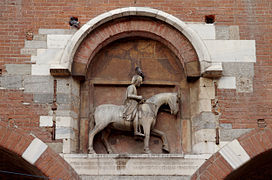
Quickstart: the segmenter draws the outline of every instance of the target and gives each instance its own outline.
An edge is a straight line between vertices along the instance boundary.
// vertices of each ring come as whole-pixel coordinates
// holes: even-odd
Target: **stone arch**
[[[9,154],[19,161],[23,164],[30,167],[28,169],[35,173],[35,174],[40,175],[46,176],[53,179],[57,178],[64,179],[80,179],[76,172],[73,169],[63,158],[52,150],[44,143],[39,139],[31,135],[27,134],[19,128],[15,128],[9,127],[7,123],[4,122],[0,122],[0,148],[1,152],[6,152],[6,154]]]
[[[142,19],[136,18],[137,19],[131,18],[127,19],[123,18],[103,25],[90,33],[84,40],[78,48],[75,54],[72,66],[72,75],[77,76],[85,76],[87,70],[93,58],[102,48],[106,46],[110,43],[116,40],[124,38],[133,37],[137,37],[148,38],[159,41],[166,46],[179,58],[187,76],[192,77],[196,77],[200,76],[200,70],[198,58],[194,48],[188,40],[181,34],[178,31],[164,23],[160,22],[152,21],[150,19],[140,18]]]
[[[255,129],[246,134],[245,134],[226,145],[220,150],[209,158],[194,174],[191,179],[195,180],[198,179],[222,179],[226,177],[234,171],[238,169],[245,164],[249,162],[260,154],[271,151],[272,147],[272,143],[270,139],[272,138],[272,131],[269,127],[265,129]]]
[[[122,17],[141,16],[152,18],[162,21],[174,28],[186,37],[190,42],[194,48],[196,52],[198,57],[198,61],[200,62],[200,74],[207,74],[211,75],[212,72],[207,72],[212,70],[211,68],[207,68],[212,65],[210,57],[207,48],[202,40],[196,32],[194,31],[187,25],[179,19],[169,14],[162,11],[150,8],[142,7],[129,7],[123,8],[113,10],[100,15],[94,18],[88,22],[77,31],[71,39],[65,48],[59,64],[54,64],[56,65],[51,66],[50,70],[52,75],[66,75],[71,73],[72,67],[72,63],[74,59],[74,56],[78,48],[87,35],[89,34],[98,27],[105,23]],[[217,64],[222,70],[222,64]],[[189,67],[193,67],[190,64]]]

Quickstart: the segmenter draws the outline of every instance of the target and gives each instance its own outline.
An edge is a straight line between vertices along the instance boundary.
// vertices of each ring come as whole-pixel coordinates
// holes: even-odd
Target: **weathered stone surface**
[[[57,143],[46,143],[51,149],[57,153],[62,153],[63,147],[63,143],[59,142]]]
[[[56,112],[56,115],[59,116],[70,117],[74,118],[74,119],[78,117],[78,114],[71,110],[61,110],[60,106],[58,106],[58,108]],[[52,111],[50,111],[49,113],[51,116],[52,112]]]
[[[216,133],[215,128],[213,129],[203,129],[199,130],[194,133],[194,143],[204,142],[208,142],[212,141],[213,142],[215,141]]]
[[[201,77],[200,79],[199,77],[199,86],[202,87],[214,87],[214,85],[213,80],[209,78],[205,78]]]
[[[38,93],[52,93],[53,95],[53,77],[49,76],[26,76],[24,80],[24,84],[25,92]]]
[[[211,57],[212,62],[256,62],[256,53],[255,40],[204,40],[205,43],[207,47]]]
[[[22,54],[36,56],[37,54],[37,49],[32,48],[34,49],[24,48],[20,50],[21,55]]]
[[[52,103],[53,101],[53,94],[51,93],[37,93],[39,94],[34,94],[33,100],[35,101],[33,102],[45,104],[48,103]]]
[[[75,134],[73,129],[69,127],[56,127],[56,139],[66,139],[66,138],[70,139],[74,139],[75,138]]]
[[[197,116],[193,118],[192,119],[192,125],[194,130],[196,131],[202,129],[215,129],[216,125],[216,119],[217,119],[215,115],[211,112],[203,112],[201,113]]]
[[[63,153],[74,153],[76,150],[76,141],[72,139],[68,138],[64,138],[66,139],[63,139]]]
[[[220,26],[216,25],[215,27],[216,35],[216,39],[219,40],[228,40],[230,36],[229,33],[229,27],[227,26]]]
[[[222,63],[223,67],[223,76],[228,76],[241,77],[239,76],[246,77],[254,77],[254,63],[250,63],[234,62],[224,62]]]
[[[58,117],[56,117],[56,126],[59,127],[74,127],[74,121],[72,117],[66,117],[62,116],[62,117],[60,116]]]
[[[37,56],[33,56],[31,57],[31,61],[36,63],[37,64],[47,64],[49,65],[58,63],[60,58],[61,58],[62,53],[63,49],[57,48],[55,49],[38,49],[37,52]]]
[[[62,29],[39,29],[39,34],[73,34],[77,31],[76,30]]]
[[[198,113],[205,112],[210,112],[211,110],[211,100],[209,99],[200,99],[198,102]]]
[[[34,164],[47,148],[48,146],[39,139],[37,138],[35,138],[27,148],[22,155],[23,158],[27,161],[32,164]]]
[[[239,32],[239,26],[220,26],[216,25],[215,27],[216,35],[216,39],[219,40],[238,40],[240,39]]]
[[[236,89],[236,78],[234,77],[221,77],[218,82],[218,88],[221,89]]]
[[[70,78],[57,78],[57,93],[62,93],[67,94],[71,93],[71,89],[72,85],[71,80]]]
[[[220,129],[220,140],[225,141],[231,141],[237,138],[246,133],[247,133],[253,129],[222,129],[224,128]]]
[[[71,91],[72,95],[77,96],[79,97],[80,91],[80,82],[78,80],[71,78],[71,83],[72,87],[71,85]]]
[[[238,141],[239,140],[235,140],[229,143],[220,150],[219,152],[224,158],[232,167],[234,169],[238,168],[240,166],[249,160],[250,160],[250,158],[246,151],[244,149],[240,144]]]
[[[34,64],[33,63],[32,68],[31,74],[35,76],[46,76],[50,75],[50,70],[49,72],[50,66],[49,64]]]
[[[31,40],[33,41],[25,41],[25,47],[23,48],[34,49],[43,49],[47,48],[47,44],[46,41],[37,41]]]
[[[172,154],[162,154],[136,155],[138,154],[132,155],[127,154],[125,155],[121,155],[117,154],[107,155],[97,154],[99,155],[75,154],[64,154],[64,159],[75,169],[78,174],[82,175],[86,175],[92,176],[96,175],[103,176],[116,176],[120,175],[127,176],[172,176],[170,175],[179,176],[189,176],[193,174],[196,170],[206,159],[194,158],[185,158],[181,155]]]
[[[193,145],[193,153],[200,154],[212,154],[216,152],[226,145],[226,144],[230,142],[226,141],[220,141],[220,144],[218,145],[215,144],[215,141],[211,142],[201,142]]]
[[[214,24],[198,23],[200,24],[188,23],[188,26],[192,28],[195,32],[196,31],[199,36],[203,39],[215,39],[215,28]]]
[[[75,76],[85,76],[85,72],[86,64],[81,63],[77,62],[73,62],[72,70],[72,74]]]
[[[23,78],[22,76],[18,76],[14,75],[12,76],[4,76],[0,77],[0,87],[2,87],[8,89],[19,89],[23,87]]]
[[[186,72],[188,77],[199,77],[200,75],[200,63],[197,61],[191,61],[193,62],[189,62],[185,63],[185,65],[187,72]]]
[[[40,116],[40,127],[49,127],[53,126],[53,116]]]
[[[70,94],[64,94],[58,93],[57,96],[57,103],[60,104],[70,104],[71,102],[71,98]]]
[[[253,77],[249,78],[245,77],[240,77],[236,78],[237,93],[238,92],[246,92],[248,93],[253,92]]]
[[[230,123],[221,123],[220,126],[221,127],[225,129],[232,129],[232,124]]]
[[[123,176],[91,176],[81,175],[83,176],[80,176],[82,180],[190,180],[190,176],[156,176],[125,176],[121,175]]]
[[[68,41],[71,39],[72,35],[57,35],[53,34],[51,35],[47,35],[47,47],[50,48],[65,48],[65,45],[66,47]]]
[[[184,121],[183,119],[181,123],[182,127],[182,148],[185,154],[186,153],[191,152],[192,146],[191,148],[192,142],[192,125],[191,125],[192,123],[190,119],[185,119]]]
[[[210,99],[208,100],[212,99],[215,99],[215,88],[213,87],[200,87],[199,90],[199,98],[202,99]]]
[[[65,111],[69,110],[70,112],[71,108],[71,105],[69,104],[58,104],[58,107],[57,112],[60,111]]]
[[[31,73],[31,64],[6,64],[5,67],[6,65],[6,70],[9,75],[30,75]]]
[[[46,41],[47,39],[47,35],[45,34],[36,34],[38,35],[34,35],[33,40],[40,41]]]
[[[234,26],[229,26],[229,39],[232,40],[239,40],[240,39],[239,30],[239,26],[233,25]]]

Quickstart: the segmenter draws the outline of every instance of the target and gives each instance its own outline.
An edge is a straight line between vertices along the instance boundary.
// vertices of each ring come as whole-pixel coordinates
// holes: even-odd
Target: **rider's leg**
[[[140,132],[139,129],[139,121],[138,123],[139,120],[138,113],[136,113],[133,124],[134,126],[134,135],[142,136],[146,136]]]

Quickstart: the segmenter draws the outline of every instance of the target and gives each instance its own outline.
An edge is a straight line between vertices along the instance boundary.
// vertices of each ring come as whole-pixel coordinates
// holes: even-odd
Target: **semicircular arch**
[[[128,17],[137,16],[153,18],[162,21],[170,26],[174,28],[182,34],[187,38],[194,48],[196,52],[198,57],[198,61],[200,62],[200,72],[203,73],[204,69],[202,62],[210,62],[210,56],[208,52],[207,48],[202,40],[196,32],[194,31],[186,24],[179,19],[171,15],[160,10],[144,7],[128,7],[126,8],[122,8],[113,10],[102,14],[94,18],[85,24],[76,32],[68,43],[64,50],[64,52],[60,60],[60,64],[52,66],[51,69],[63,69],[71,73],[72,67],[72,63],[77,50],[85,38],[93,31],[100,26],[110,21],[123,17]]]
[[[85,76],[88,68],[94,56],[104,47],[115,40],[132,37],[136,37],[147,38],[159,41],[166,46],[177,56],[180,61],[182,65],[186,75],[190,77],[196,77],[200,76],[200,67],[197,55],[194,48],[191,44],[186,37],[181,34],[175,29],[170,27],[166,23],[152,21],[149,19],[129,18],[115,21],[106,24],[98,28],[89,34],[84,40],[78,48],[73,60],[72,69],[72,75],[77,76]]]
[[[8,153],[5,154],[10,154],[14,156],[18,157],[20,163],[28,166],[28,172],[32,171],[41,176],[41,173],[49,178],[66,179],[81,179],[78,175],[74,170],[61,156],[56,153],[49,147],[39,139],[27,133],[19,128],[11,128],[8,124],[4,122],[0,122],[0,150]],[[30,168],[33,167],[33,169]]]
[[[206,179],[223,179],[242,167],[246,164],[250,162],[260,155],[267,152],[271,155],[272,145],[271,141],[272,135],[272,129],[268,128],[263,129],[255,129],[245,134],[229,143],[216,153],[214,154],[200,167],[198,169],[192,176],[191,179],[194,180],[199,179],[197,180]]]

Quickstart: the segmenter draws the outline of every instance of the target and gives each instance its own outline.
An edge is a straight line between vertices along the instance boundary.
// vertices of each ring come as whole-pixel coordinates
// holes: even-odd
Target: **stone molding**
[[[205,159],[211,157],[208,155],[193,155],[185,156],[181,154],[105,154],[63,154],[63,158],[75,169],[78,174],[83,175],[90,177],[97,176],[162,176],[183,176],[189,178],[196,170],[205,160]]]
[[[175,28],[189,40],[195,49],[197,53],[200,62],[201,70],[201,74],[208,73],[211,78],[215,72],[216,76],[221,75],[221,72],[218,73],[218,66],[220,66],[219,71],[223,72],[222,71],[222,65],[217,63],[216,68],[217,69],[213,69],[213,65],[211,61],[210,55],[207,48],[205,44],[198,34],[189,26],[183,22],[179,19],[169,14],[162,11],[150,8],[144,7],[129,7],[123,8],[113,10],[102,14],[94,18],[81,27],[73,36],[70,40],[65,48],[62,56],[58,65],[52,65],[49,70],[55,74],[53,75],[58,75],[57,71],[66,71],[71,72],[73,59],[76,51],[85,37],[92,31],[99,26],[111,20],[122,17],[135,16],[139,16],[152,17],[162,21],[166,23]],[[63,73],[60,74],[63,75]]]

